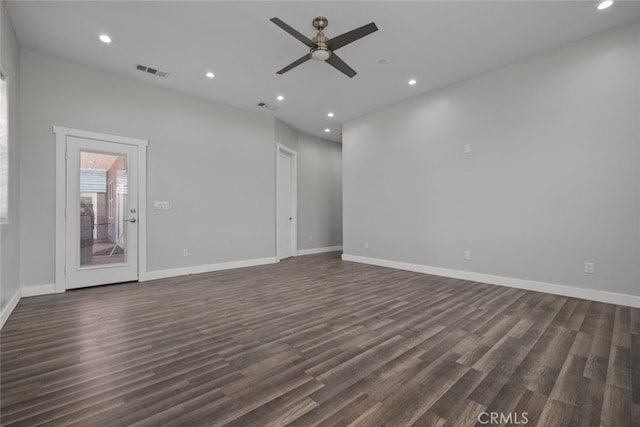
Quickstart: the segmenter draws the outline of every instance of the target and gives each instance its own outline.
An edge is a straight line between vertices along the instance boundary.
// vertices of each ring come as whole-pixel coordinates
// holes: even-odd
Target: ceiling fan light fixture
[[[321,47],[316,47],[318,48],[314,48],[311,52],[311,58],[318,61],[325,61],[330,57],[331,53],[327,48]]]
[[[604,10],[610,7],[614,3],[613,0],[606,0],[600,2],[597,7],[598,10]]]

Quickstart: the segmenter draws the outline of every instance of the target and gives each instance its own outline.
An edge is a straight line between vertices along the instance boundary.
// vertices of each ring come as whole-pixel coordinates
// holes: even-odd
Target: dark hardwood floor
[[[502,424],[550,426],[595,426],[618,427],[640,425],[640,310],[631,308],[341,261],[338,253],[291,258],[278,264],[138,283],[102,287],[22,299],[1,332],[1,425],[156,426],[277,426],[350,426],[457,426],[490,425],[492,413],[503,415]]]

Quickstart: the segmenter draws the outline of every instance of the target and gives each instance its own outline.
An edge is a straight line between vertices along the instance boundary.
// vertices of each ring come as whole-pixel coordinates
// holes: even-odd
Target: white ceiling
[[[596,11],[597,1],[341,1],[236,1],[43,1],[7,1],[7,6],[20,46],[103,69],[138,80],[192,94],[248,110],[275,116],[302,132],[340,142],[341,125],[344,121],[529,56],[640,18],[640,1],[617,1],[609,10]],[[310,22],[318,14],[330,20],[325,35],[332,37],[373,21],[378,25],[378,31],[339,50],[339,56],[359,73],[352,80],[327,64],[310,61],[280,76],[275,72],[309,51],[303,44],[268,20],[276,16],[310,38],[316,34]],[[147,65],[169,73],[165,79],[135,70],[136,64]],[[107,46],[97,40],[100,33],[108,33],[114,42]],[[279,106],[274,112],[255,106],[260,101]],[[209,69],[217,75],[213,80],[203,77]],[[408,78],[417,78],[418,85],[407,86]],[[279,93],[287,97],[282,103],[274,99]],[[326,117],[329,111],[336,112],[333,119]],[[323,132],[329,126],[331,133]]]
[[[88,152],[82,151],[80,161],[82,169],[109,170],[118,158],[118,156],[92,152]]]

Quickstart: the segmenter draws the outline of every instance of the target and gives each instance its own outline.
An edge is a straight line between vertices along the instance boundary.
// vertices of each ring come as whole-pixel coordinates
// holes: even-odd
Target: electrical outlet
[[[369,248],[369,243],[370,242],[366,241],[364,243],[364,248],[367,249]]]
[[[184,248],[186,249],[183,249],[183,255],[184,257],[188,257],[189,256],[188,249]]]
[[[467,144],[468,145],[464,145],[464,153],[467,154],[471,153],[471,145]]]
[[[584,272],[588,274],[593,274],[594,272],[594,263],[590,262],[585,262]]]
[[[464,259],[467,260],[471,260],[471,252],[469,251],[465,251],[464,254]]]

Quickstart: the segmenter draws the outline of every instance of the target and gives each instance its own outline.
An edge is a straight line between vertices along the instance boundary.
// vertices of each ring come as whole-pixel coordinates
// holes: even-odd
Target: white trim
[[[56,293],[56,284],[42,284],[44,285],[24,286],[22,288],[22,297],[28,297],[44,295],[52,294]]]
[[[147,185],[146,181],[147,173],[147,152],[148,140],[145,146],[139,146],[138,153],[138,218],[139,222],[138,231],[138,281],[145,281],[147,274],[147,256],[146,252],[147,248],[147,191],[146,193]]]
[[[56,207],[55,216],[56,228],[55,251],[55,292],[65,292],[66,288],[66,276],[65,272],[66,250],[66,220],[65,216],[66,202],[66,135],[61,129],[54,126],[53,130],[55,134],[56,146],[55,174],[56,186],[55,199]]]
[[[139,139],[57,126],[53,126],[53,131],[55,135],[56,151],[56,193],[56,216],[55,267],[55,292],[65,292],[66,288],[65,260],[66,254],[66,220],[65,216],[66,200],[66,144],[67,136],[77,137],[115,143],[138,146],[138,220],[141,225],[138,229],[138,281],[146,281],[147,271],[147,246],[146,207],[147,203],[146,186],[146,168],[148,140]]]
[[[3,310],[0,315],[0,330],[4,326],[9,317],[19,302],[22,295],[21,289],[19,288]]]
[[[640,308],[640,296],[629,295],[593,289],[588,289],[565,285],[542,282],[499,276],[443,268],[359,256],[343,254],[342,260],[386,267],[453,278],[503,286],[546,293],[614,304]]]
[[[307,255],[323,253],[329,252],[340,251],[343,249],[343,246],[338,246],[324,247],[308,249],[300,250],[298,251],[298,255],[303,256],[303,255]]]
[[[276,210],[275,222],[276,230],[276,258],[280,261],[279,246],[278,242],[279,236],[279,202],[279,187],[280,153],[282,152],[291,157],[292,164],[291,177],[292,204],[294,205],[293,212],[293,218],[291,242],[291,252],[292,256],[298,256],[298,247],[297,243],[298,239],[298,208],[297,185],[297,152],[279,143],[276,143],[276,196],[275,200]]]
[[[267,257],[269,258],[264,258],[244,260],[213,264],[178,268],[163,270],[149,271],[146,275],[146,280],[153,280],[171,277],[212,272],[240,268],[278,263],[278,259],[274,257]]]
[[[53,126],[53,133],[57,135],[59,134],[67,136],[71,136],[88,139],[132,145],[143,147],[147,147],[149,144],[148,140],[120,136],[95,132],[76,129],[57,126]]]

